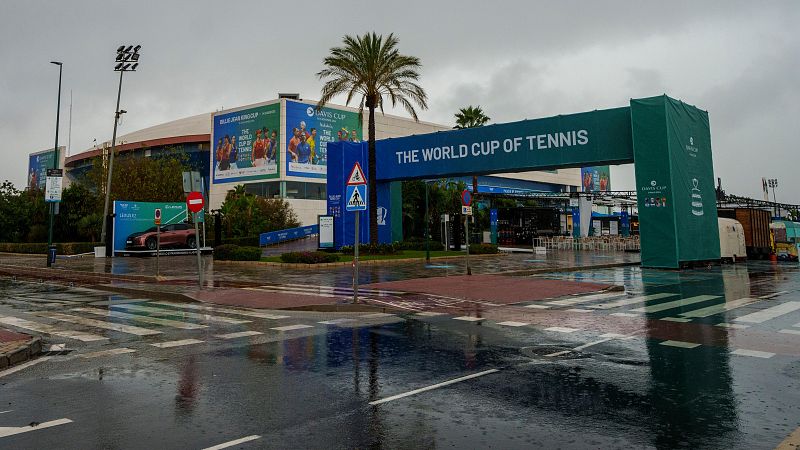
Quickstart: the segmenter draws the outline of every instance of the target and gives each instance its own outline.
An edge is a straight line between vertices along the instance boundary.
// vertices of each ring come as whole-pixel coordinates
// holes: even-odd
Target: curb
[[[292,263],[288,263],[265,261],[242,261],[214,260],[215,264],[221,263],[225,265],[242,266],[260,266],[310,269],[319,268],[336,267],[351,266],[354,261],[343,261],[328,263],[312,264]],[[425,257],[418,257],[414,258],[383,259],[367,260],[359,260],[360,265],[388,265],[400,263],[419,262],[425,262]],[[496,257],[507,256],[507,252],[494,254],[470,255],[470,258]],[[464,255],[447,256],[431,257],[431,261],[436,260],[444,260],[464,258]]]
[[[521,276],[545,273],[585,271],[610,268],[634,266],[640,266],[642,262],[623,262],[621,263],[615,263],[580,266],[529,269],[515,270],[493,273],[499,275]]]
[[[42,343],[40,337],[33,337],[31,340],[14,349],[0,355],[0,370],[25,362],[33,358],[42,352]]]

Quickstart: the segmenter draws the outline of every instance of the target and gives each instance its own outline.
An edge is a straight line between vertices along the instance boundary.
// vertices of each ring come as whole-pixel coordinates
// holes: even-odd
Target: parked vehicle
[[[718,218],[718,223],[720,242],[721,260],[726,261],[735,262],[741,260],[745,260],[747,256],[747,252],[744,229],[740,223],[734,219],[722,218]]]
[[[778,260],[785,261],[798,261],[798,256],[800,252],[800,223],[780,220],[776,220],[770,225],[773,241],[773,250]]]
[[[183,223],[178,224],[162,225],[160,231],[160,247],[181,247],[196,248],[197,240],[194,229],[190,225]],[[158,245],[157,240],[157,230],[155,226],[144,231],[131,234],[126,240],[126,249],[137,249],[156,250]]]
[[[772,250],[770,228],[771,219],[770,212],[765,210],[753,208],[722,208],[718,210],[718,217],[733,219],[737,220],[743,228],[745,239],[748,259],[763,259],[768,258]]]

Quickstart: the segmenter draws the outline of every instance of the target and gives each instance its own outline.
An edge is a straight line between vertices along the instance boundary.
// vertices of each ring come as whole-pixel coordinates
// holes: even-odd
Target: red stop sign
[[[200,192],[192,192],[188,194],[186,202],[188,208],[192,213],[196,213],[203,209],[204,205],[204,198]]]

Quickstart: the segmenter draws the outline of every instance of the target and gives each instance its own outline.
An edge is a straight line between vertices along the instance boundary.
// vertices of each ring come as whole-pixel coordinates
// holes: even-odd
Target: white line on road
[[[475,322],[485,320],[485,318],[470,316],[461,316],[459,317],[454,317],[453,320],[467,321],[471,322]]]
[[[368,404],[373,406],[417,394],[453,384],[475,378],[499,372],[497,368],[484,371],[454,379],[433,385],[418,389],[395,395],[371,402]]]
[[[526,308],[537,309],[549,309],[550,307],[550,306],[538,304],[534,303],[534,304],[527,305],[523,306]]]
[[[737,349],[730,353],[735,355],[744,356],[754,357],[767,359],[775,356],[775,353],[743,349]]]
[[[204,450],[219,450],[227,448],[255,440],[262,438],[260,435],[251,435],[242,438],[215,445],[215,446],[205,448]]]
[[[621,291],[617,292],[614,292],[597,294],[582,296],[560,300],[552,301],[547,303],[553,305],[565,306],[569,306],[592,301],[623,296],[626,294]]]
[[[623,317],[640,317],[639,315],[631,313],[626,313],[621,312],[617,313],[611,313],[610,316]]]
[[[558,326],[554,327],[545,328],[545,331],[550,331],[564,333],[572,333],[580,330],[572,328],[564,327],[556,327]]]
[[[97,328],[105,329],[138,336],[144,336],[160,334],[162,332],[145,328],[109,322],[105,322],[98,320],[58,313],[52,313],[38,312],[36,315],[56,320]]]
[[[660,345],[676,347],[690,349],[700,346],[700,344],[681,341],[668,340],[659,343]]]
[[[756,312],[740,317],[732,319],[737,322],[754,323],[761,323],[795,311],[800,309],[800,302],[792,301]]]
[[[368,314],[357,317],[361,319],[370,318],[380,318],[391,317],[395,316],[394,314],[386,313],[371,313],[373,314]]]
[[[749,298],[743,298],[707,307],[694,310],[679,314],[682,316],[695,318],[706,317],[731,310],[757,302],[757,299]]]
[[[218,317],[207,314],[192,313],[184,311],[163,309],[163,308],[148,307],[137,305],[124,304],[122,305],[114,305],[111,309],[123,309],[147,313],[159,316],[177,316],[202,320],[209,322],[213,322],[229,324],[239,324],[250,323],[250,320],[243,320],[224,317]]]
[[[140,315],[125,313],[118,311],[111,311],[106,309],[84,308],[76,308],[71,311],[84,312],[100,316],[118,318],[158,325],[167,326],[180,329],[201,329],[208,327],[205,325],[184,322],[161,318],[144,316]]]
[[[8,413],[14,411],[12,410],[6,410],[4,411],[0,411],[0,414],[3,414]]]
[[[149,344],[152,346],[159,348],[168,348],[189,345],[201,343],[205,341],[194,339],[186,339],[182,340],[170,341],[158,343]]]
[[[107,337],[76,331],[59,329],[51,325],[8,316],[4,317],[0,316],[0,323],[13,326],[24,329],[55,336],[65,337],[85,342],[90,342],[109,339]]]
[[[415,314],[415,315],[425,317],[434,317],[444,315],[446,315],[446,313],[436,312],[420,312]]]
[[[52,357],[45,356],[16,366],[1,372],[0,373],[0,378],[7,376],[22,370],[26,368],[46,361]]]
[[[88,353],[79,355],[84,358],[91,358],[107,356],[111,356],[136,352],[136,350],[128,348],[122,347],[124,348],[119,348],[107,350]]]
[[[659,320],[684,323],[691,322],[692,320],[691,318],[673,317],[666,317]]]
[[[339,319],[335,319],[317,322],[317,323],[325,325],[339,325],[344,323],[355,322],[355,319],[345,318],[341,318]]]
[[[239,309],[219,307],[215,307],[203,305],[172,302],[162,302],[151,302],[151,304],[155,304],[179,308],[197,310],[219,313],[224,313],[266,319],[282,319],[287,318],[290,316],[270,314],[264,312],[245,309]]]
[[[528,323],[512,321],[504,321],[506,322],[502,322],[498,323],[498,325],[505,326],[516,327],[520,327],[525,326],[530,324]]]
[[[309,328],[313,328],[313,326],[309,325],[298,324],[296,325],[292,325],[277,327],[271,328],[272,330],[281,331],[290,331]]]
[[[232,339],[244,337],[254,336],[264,334],[257,331],[243,331],[241,332],[237,332],[225,334],[215,335],[215,337],[223,339]]]
[[[590,342],[574,348],[573,350],[578,351],[585,349],[592,346],[607,342],[613,340],[612,338],[605,338],[607,339],[603,339],[596,341]]]
[[[745,329],[751,327],[748,325],[727,323],[723,322],[723,323],[716,324],[716,326],[725,328],[736,329]]]
[[[648,301],[677,296],[679,294],[667,293],[659,293],[655,294],[633,297],[628,299],[624,299],[607,303],[602,303],[594,305],[588,305],[588,307],[598,309],[610,309],[622,306],[626,306],[640,303]]]
[[[770,299],[787,293],[790,291],[781,291],[774,293],[765,295],[758,297],[761,299]]]
[[[6,437],[14,435],[43,429],[66,424],[73,423],[71,419],[63,418],[59,419],[38,424],[39,425],[31,425],[20,427],[0,427],[0,438]]]
[[[713,295],[701,295],[658,304],[644,307],[632,309],[632,312],[654,313],[668,310],[703,302],[719,298],[719,296]]]

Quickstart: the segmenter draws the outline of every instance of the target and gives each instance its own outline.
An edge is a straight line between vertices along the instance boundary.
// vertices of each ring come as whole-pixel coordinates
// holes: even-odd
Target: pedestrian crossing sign
[[[367,185],[353,185],[351,186],[347,186],[346,195],[347,200],[346,207],[346,211],[362,211],[367,209]]]

